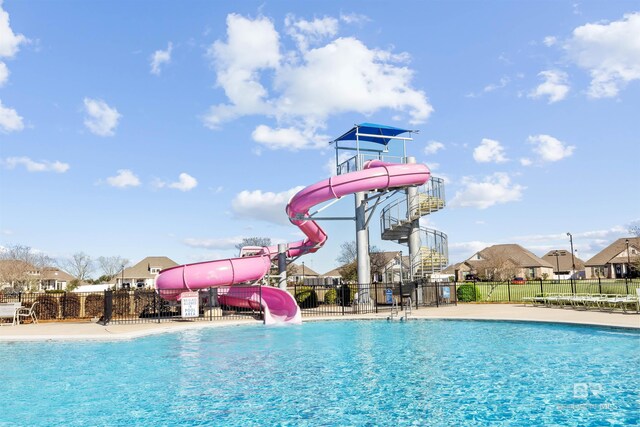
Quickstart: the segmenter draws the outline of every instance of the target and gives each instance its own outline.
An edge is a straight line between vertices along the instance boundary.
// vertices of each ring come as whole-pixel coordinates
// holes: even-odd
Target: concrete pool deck
[[[236,325],[261,325],[259,321],[248,319],[229,321],[172,321],[159,323],[117,324],[103,325],[92,322],[49,322],[36,324],[6,325],[0,326],[0,342],[21,341],[62,341],[127,340],[149,335],[183,330],[216,327],[228,327]],[[628,328],[640,329],[640,315],[632,313],[585,311],[570,309],[523,306],[522,304],[461,304],[453,306],[413,309],[409,319],[457,319],[480,320],[523,321],[561,323]],[[385,319],[391,314],[387,311],[382,313],[358,315],[306,317],[302,321]]]

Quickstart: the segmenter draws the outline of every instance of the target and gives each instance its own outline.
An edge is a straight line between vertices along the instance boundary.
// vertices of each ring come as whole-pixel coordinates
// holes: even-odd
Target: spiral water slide
[[[365,164],[362,170],[332,177],[305,188],[293,196],[286,208],[290,221],[306,235],[304,240],[287,244],[286,253],[287,258],[295,257],[314,252],[324,245],[328,235],[322,229],[309,215],[310,208],[333,199],[360,192],[388,190],[423,184],[428,181],[430,174],[429,169],[424,164],[396,164],[373,160]],[[259,253],[249,256],[203,262],[177,266],[161,271],[156,281],[156,286],[161,296],[166,299],[178,299],[181,291],[194,291],[211,287],[219,287],[250,283],[259,281],[269,272],[272,260],[278,257],[277,245],[258,249]],[[281,323],[301,323],[300,309],[292,296],[284,289],[262,286],[252,286],[249,294],[245,293],[247,288],[230,288],[225,298],[228,305],[255,308],[261,304],[264,311],[266,324]]]

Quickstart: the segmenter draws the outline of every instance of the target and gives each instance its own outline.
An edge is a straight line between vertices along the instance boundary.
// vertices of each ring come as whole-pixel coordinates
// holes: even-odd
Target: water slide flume
[[[332,177],[305,188],[293,196],[286,208],[290,221],[299,228],[307,237],[303,240],[287,244],[286,251],[287,257],[295,257],[314,252],[324,245],[327,235],[317,223],[308,217],[310,208],[333,199],[360,192],[392,189],[424,184],[430,177],[429,169],[423,164],[395,164],[374,160],[365,164],[362,170]],[[161,271],[156,281],[156,286],[160,295],[166,299],[177,299],[180,291],[188,291],[256,282],[260,280],[269,272],[272,260],[278,256],[277,246],[263,247],[258,253],[250,256],[203,262],[177,266]],[[262,287],[261,294],[262,307],[265,313],[265,323],[275,323],[280,322],[301,323],[300,310],[294,298],[287,292],[278,288]],[[239,303],[241,293],[245,300],[246,307],[255,306],[256,298],[260,301],[260,291],[256,285],[256,291],[250,294],[233,291],[229,298],[235,298],[234,302]]]

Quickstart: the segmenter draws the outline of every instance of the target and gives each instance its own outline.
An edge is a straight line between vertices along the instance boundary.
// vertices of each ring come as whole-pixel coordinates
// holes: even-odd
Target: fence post
[[[629,294],[629,290],[628,283],[629,282],[625,281],[626,292],[627,296]]]
[[[543,286],[543,282],[541,278],[540,281],[540,290],[541,294],[544,294]]]
[[[154,310],[156,315],[157,323],[160,323],[161,300],[162,299],[159,299],[158,291],[154,290],[153,296],[154,296],[153,300],[153,304]]]
[[[377,282],[374,282],[374,293],[375,297],[374,301],[375,307],[375,312],[377,315],[378,311],[378,305],[377,298],[378,294],[377,289]]]
[[[103,325],[107,325],[110,321],[112,316],[113,306],[113,291],[109,290],[105,290],[104,293],[103,319]]]
[[[435,284],[435,295],[436,307],[439,307],[439,282],[434,282]]]
[[[508,301],[511,302],[511,291],[510,287],[511,283],[510,281],[507,281],[508,291]]]
[[[212,321],[213,319],[213,296],[213,289],[211,286],[209,289],[209,320]]]
[[[22,302],[22,292],[19,292],[18,295],[18,302]]]

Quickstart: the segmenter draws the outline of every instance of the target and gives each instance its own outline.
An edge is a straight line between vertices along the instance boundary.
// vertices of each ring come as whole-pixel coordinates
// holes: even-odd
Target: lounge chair
[[[36,302],[33,302],[30,308],[23,307],[23,308],[18,309],[17,313],[17,317],[18,325],[20,322],[20,318],[25,317],[29,317],[32,319],[32,323],[37,324],[38,322],[34,309],[38,301],[34,301]]]

